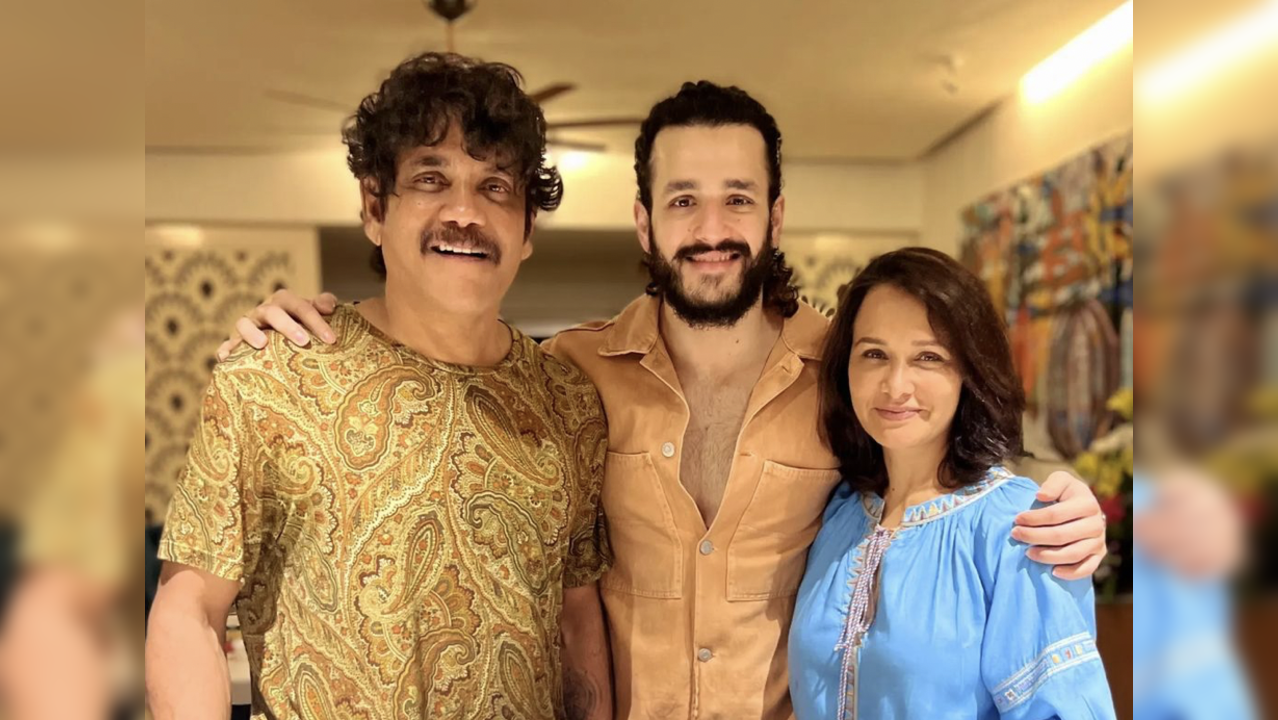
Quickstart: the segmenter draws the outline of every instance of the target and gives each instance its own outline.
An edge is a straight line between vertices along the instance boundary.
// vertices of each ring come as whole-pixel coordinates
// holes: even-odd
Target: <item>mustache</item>
[[[445,224],[435,228],[428,228],[423,232],[420,242],[420,250],[423,255],[429,253],[431,244],[437,242],[458,246],[482,252],[486,255],[488,260],[494,263],[501,263],[501,247],[480,228],[473,226],[462,227],[454,224]]]
[[[690,259],[692,256],[708,252],[731,252],[739,254],[742,258],[748,261],[752,258],[751,249],[747,243],[735,240],[724,240],[713,246],[703,241],[699,241],[691,245],[682,248],[676,252],[672,259],[673,263]]]

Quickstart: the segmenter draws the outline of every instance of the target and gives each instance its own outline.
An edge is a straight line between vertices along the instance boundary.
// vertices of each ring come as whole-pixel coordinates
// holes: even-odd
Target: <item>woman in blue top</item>
[[[1024,400],[1002,322],[981,282],[949,256],[929,249],[909,248],[875,258],[857,277],[843,295],[825,347],[822,371],[823,424],[829,443],[840,459],[845,480],[830,500],[799,593],[789,641],[790,685],[799,720],[862,718],[866,720],[961,718],[1114,718],[1113,704],[1095,643],[1091,580],[1061,581],[1046,566],[1030,560],[1012,530],[1015,514],[1034,502],[1037,484],[1007,472],[1000,463],[1020,452]]]

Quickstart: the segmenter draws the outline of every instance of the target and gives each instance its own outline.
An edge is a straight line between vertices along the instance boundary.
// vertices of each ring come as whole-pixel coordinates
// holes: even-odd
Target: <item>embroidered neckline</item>
[[[858,663],[857,655],[863,640],[873,621],[879,592],[878,582],[879,572],[886,553],[896,535],[897,530],[877,527],[867,534],[858,545],[859,554],[853,562],[848,583],[851,592],[842,632],[834,650],[842,653],[838,713],[838,720],[854,720],[857,716],[856,706]]]
[[[995,467],[979,482],[907,508],[900,526],[902,528],[924,524],[945,516],[981,497],[998,487],[1015,476],[1004,467]],[[885,501],[879,496],[872,493],[861,493],[863,511],[877,522],[881,520]]]

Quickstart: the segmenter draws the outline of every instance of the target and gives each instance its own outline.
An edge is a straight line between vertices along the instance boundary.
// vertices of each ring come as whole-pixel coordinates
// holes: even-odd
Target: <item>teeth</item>
[[[485,254],[482,251],[445,244],[440,244],[435,246],[435,249],[442,251],[456,254],[460,254],[472,256],[481,256]]]
[[[693,256],[693,260],[697,262],[722,262],[737,258],[737,253],[718,251],[713,252],[708,252]]]

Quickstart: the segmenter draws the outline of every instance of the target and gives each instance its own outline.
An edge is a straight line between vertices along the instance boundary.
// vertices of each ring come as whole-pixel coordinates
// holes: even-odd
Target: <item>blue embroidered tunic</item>
[[[834,494],[824,514],[824,524],[810,550],[807,570],[799,590],[789,642],[790,686],[798,720],[861,718],[867,720],[973,718],[1115,718],[1113,703],[1095,643],[1094,599],[1090,580],[1062,581],[1024,555],[1027,546],[1010,537],[1015,515],[1035,504],[1036,483],[998,468],[979,483],[907,509],[901,526],[890,531],[879,526],[884,502],[876,495],[855,493],[843,484]]]

